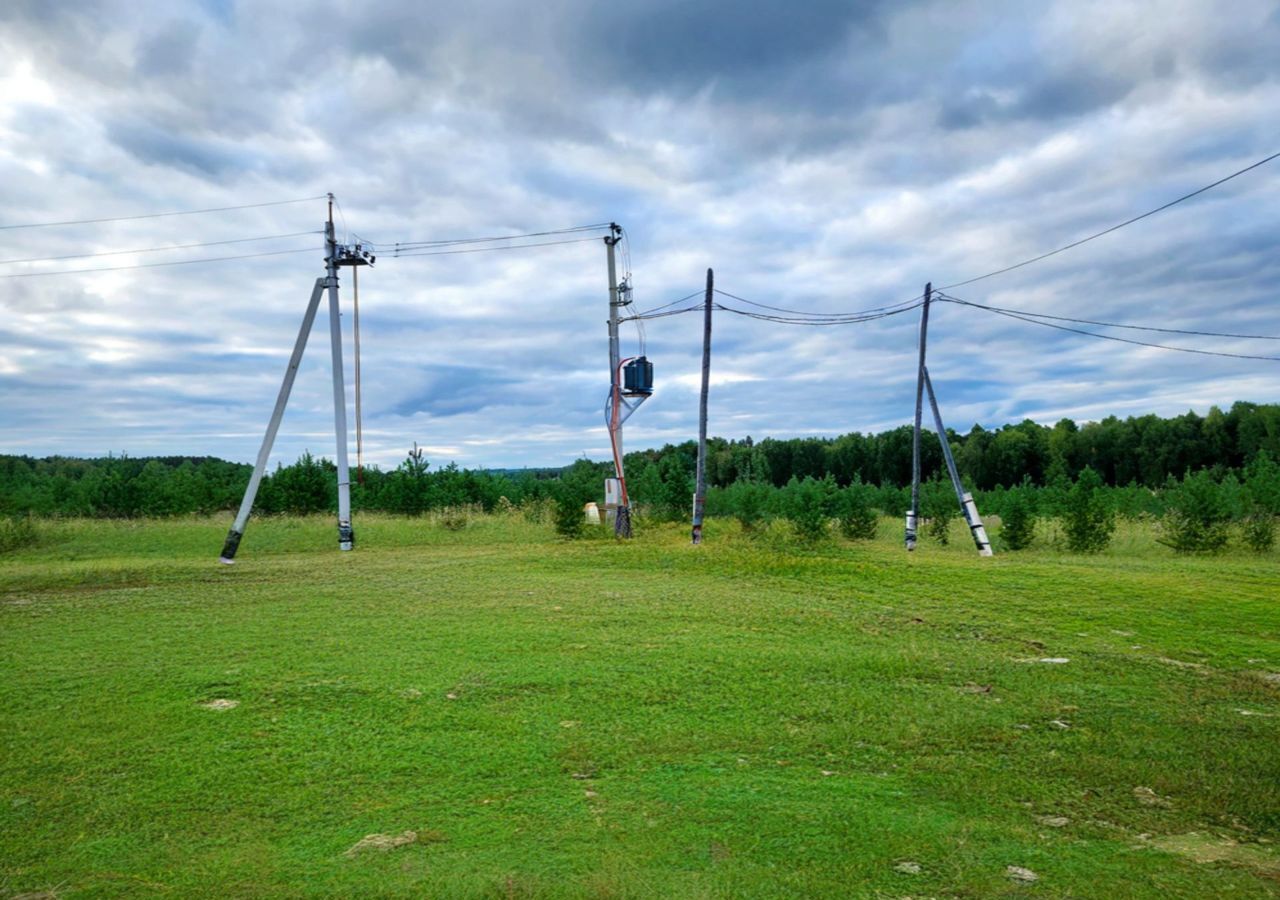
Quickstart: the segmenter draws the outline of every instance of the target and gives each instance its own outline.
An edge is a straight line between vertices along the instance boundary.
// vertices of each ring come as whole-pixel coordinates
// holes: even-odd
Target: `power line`
[[[1101,334],[1028,317],[1014,313],[970,303],[964,303],[969,306],[1032,324],[1091,337],[1151,348],[1201,355],[1242,359],[1280,362],[1280,357],[1231,353],[1165,345],[1135,340],[1112,335]]]
[[[233,206],[145,214],[88,219],[35,223],[0,225],[0,230],[50,227],[125,221],[165,217],[193,215],[286,205],[326,199],[327,195]]]
[[[217,241],[213,241],[156,247],[127,249],[57,256],[0,260],[0,264],[12,264],[90,258],[138,253],[145,253],[235,244],[296,237],[322,233],[315,230]]]
[[[846,315],[836,315],[823,319],[777,316],[740,309],[719,303],[715,304],[715,308],[746,317],[781,324],[823,326],[857,324],[879,320],[914,310],[923,305],[922,300],[898,309],[891,309],[887,311],[864,314]]]
[[[434,247],[497,242],[508,240],[515,240],[578,233],[606,229],[611,223],[603,223],[528,233],[483,237],[432,240],[422,241],[398,241],[391,244],[392,253],[398,254],[406,250],[420,250]],[[380,246],[388,246],[385,242]],[[379,242],[373,242],[377,247]]]
[[[943,286],[938,290],[945,290],[970,284],[1024,267],[1066,251],[1135,223],[1199,195],[1280,157],[1280,153],[1275,153],[1212,183],[1204,186],[1167,203],[1079,240],[1021,262],[966,280]]]
[[[308,247],[219,257],[212,257],[111,267],[104,267],[19,273],[0,275],[0,279],[9,279],[103,272],[165,267],[256,258],[289,254],[311,252],[320,252],[318,248]]]
[[[763,309],[789,314],[794,317],[806,317],[828,319],[834,317],[858,316],[890,310],[895,310],[909,304],[914,304],[923,299],[923,295],[918,295],[908,300],[886,306],[871,308],[866,310],[849,313],[826,313],[791,309],[787,308],[765,305],[715,288],[714,293]]]
[[[1199,336],[1241,339],[1280,340],[1280,336],[1236,333],[1228,333],[1125,324],[1068,317],[980,304],[943,294],[936,297],[936,299],[995,312],[1007,313],[1035,318],[1131,330]]]
[[[686,296],[670,302],[635,314],[626,319],[639,319],[651,317],[651,315],[667,308],[694,298],[704,293],[702,289]]]
[[[392,258],[445,255],[514,250],[537,247],[542,247],[596,241],[597,237],[589,237],[556,241],[538,242],[506,246],[488,247],[478,247],[462,249],[444,250],[429,250],[394,253]]]
[[[662,318],[691,312],[695,312],[703,310],[704,306],[701,302],[690,307],[651,313],[638,314],[633,316],[620,319],[619,322],[628,321],[641,321]]]

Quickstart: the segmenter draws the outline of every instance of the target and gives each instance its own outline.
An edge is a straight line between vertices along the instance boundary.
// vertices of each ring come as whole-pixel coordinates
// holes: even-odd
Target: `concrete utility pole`
[[[905,542],[907,551],[914,551],[917,541],[917,529],[920,512],[921,451],[921,427],[923,398],[925,387],[925,368],[928,318],[932,291],[931,282],[925,285],[918,345],[918,364],[912,444],[912,474],[911,505],[906,515]]]
[[[322,295],[329,282],[330,278],[317,278],[283,379],[282,384],[257,457],[254,469],[244,495],[235,520],[227,536],[220,557],[221,563],[232,564],[242,538],[287,404]]]
[[[705,301],[703,347],[699,412],[699,437],[692,525],[692,542],[695,546],[701,543],[706,491],[707,432],[708,402],[714,282],[713,269],[708,268],[707,275]]]
[[[329,215],[324,229],[325,277],[316,280],[253,471],[235,520],[227,536],[220,558],[223,564],[232,564],[245,530],[297,373],[324,291],[329,292],[329,305],[335,428],[337,444],[338,516],[339,548],[350,551],[355,543],[351,522],[349,473],[347,451],[347,427],[337,270],[339,266],[354,267],[373,264],[376,258],[368,248],[358,243],[354,245],[338,245],[335,240],[333,218],[333,195],[329,194]]]
[[[970,529],[972,537],[981,557],[993,556],[992,548],[972,495],[964,490],[949,444],[935,393],[926,366],[924,372],[924,380],[937,431],[942,448],[947,469],[963,515]]]
[[[338,509],[338,537],[340,549],[346,551],[353,550],[354,536],[351,524],[349,468],[348,464],[346,402],[342,353],[342,340],[337,276],[338,254],[332,213],[333,195],[329,194],[329,214],[326,229],[326,264],[328,276],[329,308],[337,465]]]
[[[610,365],[611,410],[609,427],[618,489],[617,504],[614,513],[615,534],[621,537],[631,537],[629,502],[625,487],[625,477],[623,461],[623,444],[622,419],[619,399],[622,386],[619,382],[621,362],[619,336],[620,309],[623,304],[618,285],[616,265],[616,245],[621,240],[622,230],[616,223],[610,223],[610,234],[603,239],[606,246],[609,288],[609,317],[608,322]]]

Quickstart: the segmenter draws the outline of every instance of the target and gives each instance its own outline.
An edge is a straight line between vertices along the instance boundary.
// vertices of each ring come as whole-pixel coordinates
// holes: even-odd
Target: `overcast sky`
[[[392,467],[417,440],[434,465],[555,465],[608,454],[601,412],[608,385],[606,256],[601,240],[502,252],[393,258],[393,242],[502,235],[616,220],[626,228],[636,308],[649,308],[701,290],[711,266],[719,288],[762,304],[834,312],[880,306],[1016,262],[1124,220],[1280,150],[1280,8],[1271,0],[885,2],[720,0],[480,2],[7,2],[0,6],[0,221],[5,226],[238,205],[337,194],[339,235],[356,234],[380,246],[378,264],[360,277],[365,459]],[[229,212],[59,227],[0,229],[0,260],[263,238],[215,247],[0,265],[0,453],[208,455],[253,460],[322,257],[319,233],[324,218],[323,200]],[[952,292],[971,301],[1086,318],[1216,331],[1280,334],[1280,160],[1168,211],[1059,256]],[[1279,397],[1280,363],[1197,356],[1094,340],[943,303],[932,311],[929,367],[950,427],[1182,411]],[[716,314],[710,432],[732,438],[876,431],[908,422],[912,413],[917,313],[867,324],[809,329]],[[657,392],[627,425],[627,449],[695,438],[701,316],[684,314],[646,324]],[[327,319],[321,309],[274,458],[334,452]],[[1165,335],[1156,342],[1280,357],[1280,343]],[[58,275],[36,273],[298,249],[311,251],[212,263]],[[343,273],[348,389],[351,394],[350,276]],[[637,332],[626,328],[623,353],[637,353]]]

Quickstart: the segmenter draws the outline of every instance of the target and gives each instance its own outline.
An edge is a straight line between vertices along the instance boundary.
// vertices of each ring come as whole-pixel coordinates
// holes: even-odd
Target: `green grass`
[[[1071,557],[1049,548],[979,560],[958,531],[949,548],[927,542],[909,557],[888,520],[877,542],[793,550],[773,531],[748,539],[727,523],[709,522],[703,547],[688,547],[687,527],[639,525],[634,542],[556,540],[549,526],[490,516],[452,532],[431,521],[366,517],[357,522],[359,550],[341,555],[328,519],[254,520],[234,568],[216,564],[227,520],[42,523],[39,544],[0,555],[0,896],[52,890],[51,896],[811,897],[914,896],[1260,897],[1280,894],[1280,693],[1264,674],[1280,672],[1280,554],[1177,558],[1132,527],[1099,557]],[[366,834],[418,832],[417,842],[385,852],[345,855]],[[1240,844],[1198,862],[1185,848],[1190,833]],[[1033,885],[1010,880],[1008,865],[1035,871]],[[215,698],[239,701],[225,712],[201,706]]]

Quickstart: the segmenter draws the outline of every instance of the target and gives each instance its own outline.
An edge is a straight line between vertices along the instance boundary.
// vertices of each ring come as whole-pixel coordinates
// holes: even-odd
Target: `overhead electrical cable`
[[[0,279],[9,279],[66,275],[176,266],[257,258],[298,253],[319,252],[315,247],[300,248],[218,257],[208,257],[184,260],[136,264],[123,266],[15,273],[0,275]]]
[[[1204,186],[1153,209],[1066,245],[1015,264],[978,276],[943,286],[938,290],[945,290],[970,284],[1024,267],[1069,250],[1147,218],[1208,191],[1280,157],[1280,153],[1275,153],[1212,183]]]
[[[555,241],[537,242],[504,246],[486,247],[477,247],[461,249],[443,250],[429,250],[393,253],[393,258],[444,255],[502,251],[551,246],[596,241],[596,237],[588,237]]]
[[[619,320],[625,321],[648,320],[662,318],[687,313],[700,311],[704,309],[704,304],[699,303],[690,307],[646,314],[642,314]]]
[[[1035,318],[1130,330],[1211,337],[1280,341],[1280,335],[1267,335],[1219,332],[1126,324],[1068,317],[1036,312],[984,305],[943,294],[934,298],[939,300],[996,312],[1025,316]]]
[[[912,304],[916,304],[924,298],[922,294],[907,300],[894,304],[851,313],[828,313],[790,309],[762,304],[715,288],[715,293],[759,308],[787,314],[794,317],[824,318],[854,316],[890,310],[897,310]]]
[[[686,296],[669,302],[660,306],[639,312],[622,321],[633,318],[646,318],[657,312],[680,303],[687,301],[704,294],[703,289],[692,293]]]
[[[587,231],[599,231],[609,228],[609,223],[578,226],[544,231],[484,237],[442,239],[418,241],[372,242],[376,246],[387,247],[390,253],[397,254],[408,251],[447,246],[488,243],[503,241],[581,233]]]
[[[737,308],[720,303],[715,304],[715,308],[738,315],[759,320],[782,324],[817,326],[827,326],[857,324],[883,319],[909,312],[923,305],[923,300],[914,304],[899,309],[871,314],[844,316],[837,315],[822,319],[803,317],[791,317],[770,315]]]
[[[212,213],[286,205],[327,199],[327,195],[231,206],[134,215],[118,216],[89,219],[17,224],[0,225],[0,230],[51,227],[139,220],[144,219]]]
[[[1086,336],[1144,347],[1201,355],[1242,359],[1280,362],[1280,357],[1232,353],[1158,344],[1084,330],[1037,319],[1014,313],[970,303],[964,304],[1002,316],[1019,320],[1031,324]]]
[[[117,255],[158,252],[214,246],[218,246],[297,237],[323,233],[319,231],[308,231],[223,240],[153,247],[115,250],[76,254],[28,258],[20,258],[0,260],[0,264],[11,264],[93,258]]]

